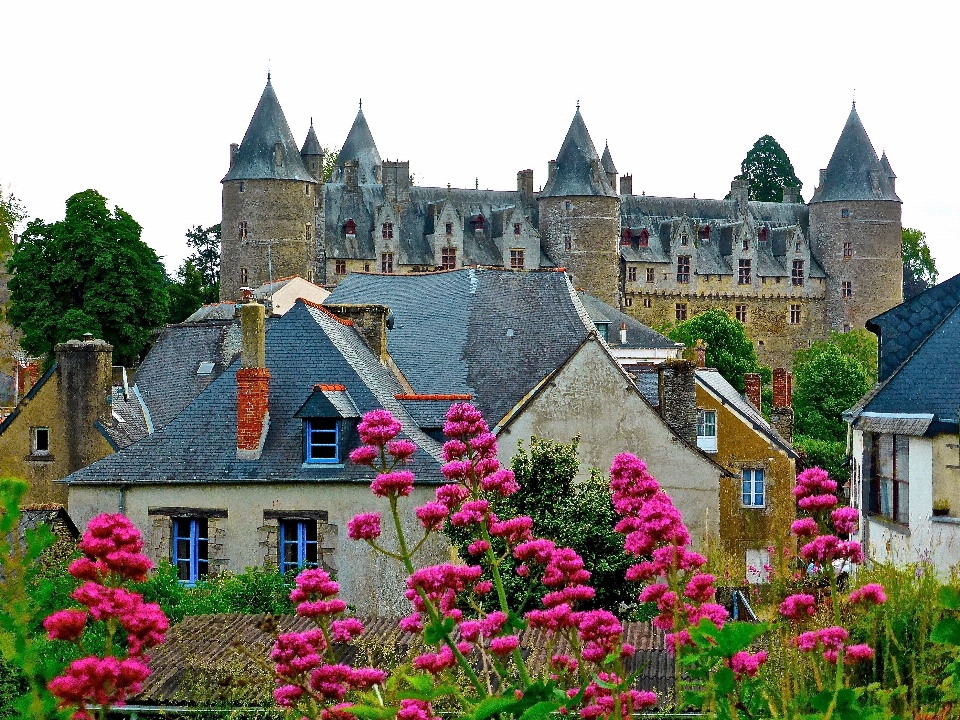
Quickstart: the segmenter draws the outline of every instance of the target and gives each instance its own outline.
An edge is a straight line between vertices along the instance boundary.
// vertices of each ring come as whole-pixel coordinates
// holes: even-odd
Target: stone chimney
[[[269,388],[270,372],[265,363],[265,311],[262,305],[255,303],[241,305],[241,366],[236,375],[238,393],[237,416],[237,459],[255,460],[260,458],[269,427]]]
[[[680,359],[669,359],[658,366],[659,394],[659,407],[661,416],[677,435],[692,445],[696,445],[697,437],[696,387],[695,374],[696,366],[694,362]]]
[[[387,320],[389,313],[389,309],[386,305],[368,304],[325,304],[323,308],[340,318],[349,321],[361,336],[371,350],[384,365],[387,360]]]
[[[795,204],[800,202],[800,189],[795,186],[788,186],[783,188],[783,203]]]
[[[730,199],[735,201],[739,204],[745,204],[749,199],[749,192],[750,186],[748,181],[744,179],[735,179],[731,182]]]
[[[56,378],[62,416],[67,472],[73,472],[103,458],[103,440],[95,425],[99,421],[106,426],[110,423],[112,406],[112,346],[100,339],[86,340],[71,340],[56,346]]]
[[[792,440],[794,421],[794,412],[791,406],[792,375],[783,368],[776,368],[773,372],[773,408],[771,412],[771,423],[781,436],[792,444]]]
[[[532,169],[526,169],[517,172],[517,189],[523,203],[530,204],[533,200],[533,188],[534,174]]]
[[[754,407],[759,413],[761,410],[761,376],[756,373],[748,373],[744,375],[745,385],[745,394],[746,398]]]
[[[548,161],[548,183],[553,181],[555,177],[557,169],[557,160]]]
[[[410,177],[409,170],[409,161],[388,161],[383,162],[382,169],[382,174],[384,190],[384,196],[388,201],[397,202],[404,202],[409,200]]]
[[[620,195],[633,195],[632,174],[623,174],[620,179]]]
[[[344,183],[346,191],[355,192],[359,191],[359,180],[358,176],[359,168],[359,163],[355,160],[346,160],[344,163]]]
[[[819,180],[818,189],[822,187],[824,183],[826,175],[827,169],[824,168],[819,170]]]
[[[235,143],[230,143],[230,169],[234,166],[238,155],[239,149],[239,144]]]
[[[694,351],[696,359],[697,368],[705,368],[706,362],[705,363],[707,345],[703,340],[698,338],[695,346],[694,347]]]

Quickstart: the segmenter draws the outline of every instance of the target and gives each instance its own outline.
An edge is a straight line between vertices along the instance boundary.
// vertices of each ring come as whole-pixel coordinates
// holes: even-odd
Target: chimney
[[[239,149],[239,144],[235,143],[230,143],[230,168],[232,168],[237,160]]]
[[[759,413],[761,410],[761,376],[756,373],[748,373],[744,375],[745,385],[745,397],[754,407]]]
[[[620,181],[620,195],[633,195],[632,174],[626,174],[621,176]]]
[[[800,190],[795,186],[788,186],[783,188],[783,203],[795,204],[800,202]]]
[[[265,364],[265,312],[262,304],[248,303],[241,306],[241,366],[236,375],[238,393],[237,416],[237,459],[256,460],[260,457],[269,426],[269,387],[270,373]]]
[[[557,160],[552,160],[548,162],[548,183],[552,182],[555,177],[557,169]]]
[[[773,372],[773,408],[771,412],[771,423],[781,436],[792,444],[792,438],[794,422],[794,412],[791,406],[790,392],[791,388],[791,374],[783,368],[776,368]]]
[[[735,178],[731,183],[730,199],[742,204],[747,202],[749,198],[749,190],[750,186],[748,180]]]
[[[533,182],[534,174],[532,169],[527,169],[517,172],[517,189],[523,203],[530,203],[533,199]]]
[[[677,435],[694,446],[697,440],[697,423],[695,373],[696,365],[691,361],[679,359],[669,359],[658,366],[659,396],[660,414]]]
[[[792,372],[787,372],[787,398],[786,405],[792,407]]]
[[[100,339],[74,340],[56,345],[56,378],[61,410],[60,422],[63,428],[63,442],[66,458],[66,473],[71,473],[102,458],[101,441],[95,440],[100,434],[96,427],[97,421],[109,426],[111,416],[112,394],[112,346]]]
[[[409,200],[409,161],[388,161],[383,162],[382,172],[384,191],[384,196],[388,201],[399,202]]]
[[[15,404],[28,393],[32,387],[36,384],[39,373],[39,369],[38,360],[31,358],[16,361],[15,370]]]
[[[827,170],[825,169],[820,169],[819,174],[819,180],[818,189],[822,187],[824,183],[826,175]]]
[[[627,345],[627,331],[626,327],[625,322],[622,322],[620,329],[620,345]]]
[[[697,368],[705,368],[706,365],[705,360],[707,346],[702,339],[698,338],[694,350],[696,357]]]
[[[387,336],[389,309],[386,305],[370,304],[326,304],[322,307],[339,318],[349,321],[361,336],[371,350],[384,365],[387,360]]]
[[[359,181],[358,177],[359,165],[358,161],[354,160],[346,160],[344,163],[344,184],[346,190],[356,192],[359,188]]]

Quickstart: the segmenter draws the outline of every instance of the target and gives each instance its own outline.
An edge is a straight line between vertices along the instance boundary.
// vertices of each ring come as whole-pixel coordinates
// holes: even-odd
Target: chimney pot
[[[705,358],[707,346],[702,339],[698,338],[694,350],[696,355],[698,368],[704,368],[706,364],[705,362]]]
[[[621,345],[625,345],[627,342],[627,331],[625,322],[622,322],[620,329],[620,341]]]

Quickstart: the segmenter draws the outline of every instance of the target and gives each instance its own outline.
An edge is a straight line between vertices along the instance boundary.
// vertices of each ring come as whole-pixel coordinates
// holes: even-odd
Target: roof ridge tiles
[[[331,318],[342,325],[351,327],[355,324],[349,319],[343,318],[335,314],[322,305],[304,298],[298,298],[297,300],[302,302],[308,306],[318,310],[324,313]]]
[[[405,393],[394,395],[395,399],[402,401],[469,401],[473,399],[473,394],[459,394],[455,393],[445,394],[414,394]]]

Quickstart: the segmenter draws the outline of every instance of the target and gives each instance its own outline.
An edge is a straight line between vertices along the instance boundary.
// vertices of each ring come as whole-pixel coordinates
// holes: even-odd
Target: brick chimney
[[[759,413],[761,409],[761,375],[754,373],[748,373],[744,375],[745,385],[745,394],[746,398],[754,407]]]
[[[696,386],[695,376],[696,364],[691,361],[679,359],[669,359],[658,366],[659,396],[660,414],[675,433],[689,443],[695,445],[697,440]]]
[[[265,311],[261,304],[249,303],[241,306],[241,366],[236,375],[238,391],[237,418],[237,455],[239,459],[259,459],[269,427],[269,387],[270,373],[265,364]]]
[[[108,425],[111,419],[112,391],[112,346],[100,339],[73,340],[57,345],[55,351],[57,365],[55,374],[60,403],[64,445],[66,456],[67,472],[73,472],[103,458],[102,437],[95,425],[98,421]]]
[[[776,368],[773,372],[773,408],[771,412],[771,423],[781,436],[792,444],[792,440],[794,421],[794,412],[791,406],[792,374],[782,368]]]
[[[695,347],[694,345],[694,350],[696,357],[696,363],[698,368],[705,368],[706,362],[705,363],[707,345],[703,340],[698,338]]]
[[[389,314],[389,309],[386,305],[368,304],[326,304],[322,307],[331,313],[339,317],[350,321],[369,347],[382,363],[386,363],[387,357],[387,318]]]
[[[28,393],[37,381],[39,373],[39,365],[37,359],[29,358],[24,360],[17,360],[15,367],[15,404]]]

